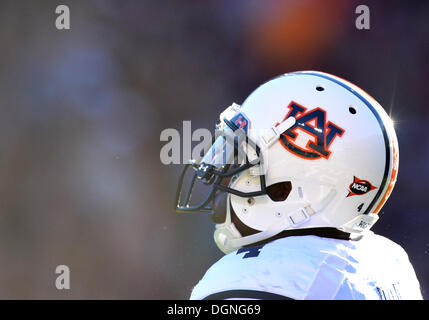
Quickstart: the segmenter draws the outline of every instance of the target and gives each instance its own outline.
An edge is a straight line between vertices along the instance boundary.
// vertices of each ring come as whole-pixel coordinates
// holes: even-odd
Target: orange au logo
[[[284,120],[292,116],[296,119],[296,123],[279,137],[280,142],[287,150],[298,156],[309,160],[313,160],[323,158],[328,159],[331,154],[330,147],[333,141],[344,134],[345,130],[333,123],[327,120],[327,116],[326,111],[320,108],[316,108],[309,111],[304,107],[293,101],[288,105],[289,111]],[[301,131],[313,136],[307,143],[305,147],[298,146],[296,140]]]
[[[360,179],[355,176],[354,177],[353,182],[350,184],[349,189],[349,194],[346,196],[348,197],[356,195],[363,195],[367,193],[372,190],[376,189],[376,187],[372,185],[369,181]]]

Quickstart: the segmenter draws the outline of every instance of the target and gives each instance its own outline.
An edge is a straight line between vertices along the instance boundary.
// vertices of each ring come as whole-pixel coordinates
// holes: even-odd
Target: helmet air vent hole
[[[319,86],[316,87],[316,90],[319,91],[324,91],[325,90],[324,87],[323,87],[319,85]]]
[[[357,110],[356,112],[356,109],[352,106],[349,107],[349,112],[352,114],[356,114]]]

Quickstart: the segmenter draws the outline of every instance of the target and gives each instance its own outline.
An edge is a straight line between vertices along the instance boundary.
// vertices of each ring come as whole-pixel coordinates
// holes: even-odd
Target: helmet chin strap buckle
[[[307,222],[311,219],[310,214],[307,213],[307,207],[304,208],[300,208],[299,210],[295,211],[288,215],[288,217],[293,226],[295,227],[302,224]]]
[[[290,221],[294,227],[298,226],[307,222],[311,219],[311,216],[321,211],[332,201],[336,194],[335,189],[332,189],[325,197],[322,201],[298,209],[289,214],[288,217]]]

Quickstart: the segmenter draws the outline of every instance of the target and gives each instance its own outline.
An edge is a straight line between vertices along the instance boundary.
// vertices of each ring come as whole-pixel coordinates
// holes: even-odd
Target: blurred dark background
[[[400,148],[400,165],[398,182],[373,230],[401,244],[408,253],[420,280],[425,298],[429,298],[429,221],[426,199],[429,188],[429,152],[427,134],[429,89],[429,2],[320,0],[294,1],[255,0],[177,1],[82,1],[0,1],[0,299],[83,298],[90,299],[188,299],[192,287],[212,263],[222,256],[212,240],[213,225],[206,215],[178,215],[173,210],[174,195],[181,165],[161,165],[159,154],[164,142],[160,142],[160,132],[166,128],[182,129],[182,120],[192,120],[193,128],[212,128],[219,113],[233,102],[241,103],[254,88],[274,76],[287,72],[312,69],[332,73],[357,84],[378,100],[395,119]],[[71,268],[71,290],[61,292],[55,288],[55,267],[61,263]],[[71,12],[71,30],[58,31],[55,27],[55,7],[60,4],[69,5]],[[370,7],[370,30],[357,30],[355,9],[361,3]]]

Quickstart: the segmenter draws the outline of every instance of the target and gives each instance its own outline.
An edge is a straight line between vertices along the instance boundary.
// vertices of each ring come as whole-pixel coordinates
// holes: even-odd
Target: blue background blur
[[[332,73],[357,84],[378,100],[394,118],[400,146],[400,161],[398,181],[373,230],[397,242],[406,249],[419,277],[425,298],[429,298],[429,218],[427,210],[429,179],[427,126],[429,119],[429,9],[428,2],[382,1],[367,1],[371,11],[371,30],[361,31],[355,28],[355,8],[362,2],[341,0],[276,1],[272,0],[162,1],[0,1],[0,298],[165,299],[187,299],[193,286],[212,263],[222,256],[212,240],[213,225],[206,215],[177,215],[173,209],[174,194],[181,165],[163,166],[159,159],[161,131],[166,128],[182,129],[182,120],[192,120],[193,128],[212,128],[219,113],[232,102],[241,103],[254,88],[274,76],[287,72],[312,69]],[[59,31],[55,28],[55,7],[60,4],[68,4],[71,11],[71,30]],[[55,266],[67,264],[71,270],[71,291],[58,291],[55,287]]]

